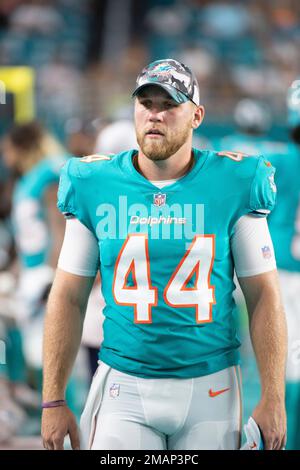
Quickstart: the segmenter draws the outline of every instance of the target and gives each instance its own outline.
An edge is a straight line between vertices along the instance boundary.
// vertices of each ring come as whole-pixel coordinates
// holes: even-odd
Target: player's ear
[[[192,126],[193,129],[197,129],[203,121],[205,113],[205,109],[204,106],[200,105],[201,106],[194,106],[194,113],[193,117]]]

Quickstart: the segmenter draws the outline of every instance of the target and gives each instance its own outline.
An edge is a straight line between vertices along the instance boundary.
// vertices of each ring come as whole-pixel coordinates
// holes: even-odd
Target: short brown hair
[[[39,150],[41,147],[42,140],[44,136],[45,132],[41,124],[36,121],[33,121],[28,123],[14,126],[8,133],[6,137],[7,137],[10,142],[17,148],[24,151],[25,153]]]

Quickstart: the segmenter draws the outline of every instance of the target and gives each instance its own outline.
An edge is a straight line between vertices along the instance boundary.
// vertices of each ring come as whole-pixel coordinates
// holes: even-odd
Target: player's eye
[[[165,102],[164,107],[167,109],[169,109],[177,107],[177,103],[176,103],[173,101],[167,101],[169,102]]]
[[[152,104],[151,100],[140,100],[140,102],[144,107],[148,109],[150,108]]]

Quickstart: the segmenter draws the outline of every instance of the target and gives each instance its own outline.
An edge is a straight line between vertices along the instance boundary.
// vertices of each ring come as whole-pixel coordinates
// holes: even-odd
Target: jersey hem
[[[212,359],[205,369],[198,366],[189,367],[189,366],[184,369],[178,370],[171,372],[155,371],[143,372],[131,370],[121,365],[113,360],[101,349],[99,355],[100,361],[113,368],[121,372],[134,376],[144,378],[179,378],[186,379],[200,377],[213,374],[229,367],[240,365],[240,356],[238,351],[236,350],[229,353],[224,357]]]

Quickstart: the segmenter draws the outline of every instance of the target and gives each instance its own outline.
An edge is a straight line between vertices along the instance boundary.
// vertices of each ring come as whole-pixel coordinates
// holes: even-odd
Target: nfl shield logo
[[[269,246],[265,246],[261,248],[262,252],[263,258],[268,259],[270,259],[272,256],[271,250]]]
[[[154,194],[154,202],[153,202],[155,206],[162,206],[166,204],[166,194],[158,193],[159,194]]]
[[[115,384],[112,384],[109,390],[109,394],[111,398],[115,398],[119,396],[120,390],[120,386],[121,385],[113,383]]]

